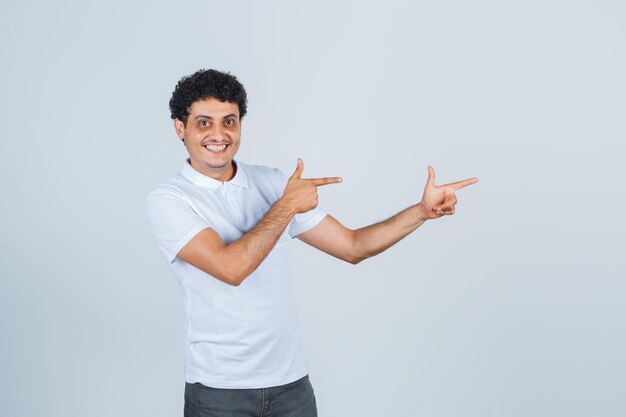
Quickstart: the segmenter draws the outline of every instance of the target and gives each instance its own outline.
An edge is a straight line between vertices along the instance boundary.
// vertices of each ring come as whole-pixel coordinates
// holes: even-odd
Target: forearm
[[[266,212],[266,213],[256,226],[237,240],[226,246],[222,254],[225,264],[229,266],[229,275],[236,285],[240,283],[252,273],[268,255],[295,214],[293,210],[280,199]]]
[[[423,206],[419,203],[411,206],[387,220],[358,229],[353,231],[353,242],[354,248],[353,253],[361,260],[377,255],[393,245],[422,225],[426,221],[426,217],[423,213]]]
[[[247,278],[261,263],[269,254],[289,223],[296,214],[308,212],[318,205],[317,186],[341,182],[341,178],[337,177],[306,179],[301,178],[303,163],[299,158],[297,167],[292,176],[288,179],[282,195],[270,208],[256,226],[232,243],[225,245],[222,239],[210,228],[198,234],[198,239],[195,244],[193,238],[189,250],[184,253],[186,246],[179,254],[182,259],[201,269],[228,284],[237,286]]]

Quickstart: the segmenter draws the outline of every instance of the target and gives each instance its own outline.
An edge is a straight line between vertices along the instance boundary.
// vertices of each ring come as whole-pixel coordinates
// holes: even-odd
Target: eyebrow
[[[212,120],[215,119],[212,117],[207,115],[203,115],[201,114],[196,116],[195,115],[194,119],[204,118]],[[223,119],[224,119],[231,117],[237,117],[236,115],[231,113],[223,117]]]

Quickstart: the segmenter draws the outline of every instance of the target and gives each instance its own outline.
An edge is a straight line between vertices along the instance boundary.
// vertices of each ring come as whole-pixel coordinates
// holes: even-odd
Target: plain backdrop
[[[626,416],[626,324],[624,159],[626,132],[626,4],[618,0],[416,1],[199,1],[156,2],[2,1],[0,8],[0,148],[1,203],[0,208],[0,415],[10,417],[182,416],[184,377],[183,315],[180,290],[149,234],[143,206],[148,192],[180,169],[187,153],[174,134],[167,104],[177,80],[203,67],[232,72],[243,82],[249,94],[249,114],[244,120],[239,160],[294,170],[297,156],[305,161],[304,177],[342,176],[345,182],[320,189],[320,206],[351,229],[385,219],[419,200],[432,163],[439,184],[477,176],[480,182],[458,192],[457,214],[428,223],[384,253],[353,267],[294,240],[290,247],[302,333],[321,417],[368,416],[489,417]]]

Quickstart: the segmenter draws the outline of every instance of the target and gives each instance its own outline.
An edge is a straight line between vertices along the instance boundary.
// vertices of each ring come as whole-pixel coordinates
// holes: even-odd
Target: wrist
[[[288,216],[289,218],[290,219],[297,214],[297,212],[293,205],[287,200],[283,197],[281,197],[276,201],[274,205],[276,209]]]
[[[419,203],[415,206],[416,208],[416,213],[417,221],[420,222],[424,222],[430,218],[426,215],[426,210],[423,205],[421,201],[420,203]]]

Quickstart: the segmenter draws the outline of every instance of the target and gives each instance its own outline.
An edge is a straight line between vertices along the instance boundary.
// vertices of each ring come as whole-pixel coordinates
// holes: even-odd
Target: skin
[[[429,176],[420,202],[381,222],[355,230],[348,229],[328,214],[319,224],[312,229],[297,236],[301,240],[333,256],[351,263],[356,264],[370,257],[377,255],[393,245],[422,225],[425,221],[454,214],[457,201],[455,192],[479,181],[476,177],[439,186],[435,185],[435,172],[433,167],[428,166]]]
[[[288,180],[282,197],[278,199],[254,228],[237,240],[227,245],[213,229],[207,228],[200,232],[185,245],[178,254],[179,258],[230,285],[238,286],[250,275],[267,256],[293,217],[317,207],[318,201],[317,187],[342,182],[341,177],[303,178],[304,162],[298,158],[296,169]],[[314,228],[297,236],[302,241],[322,251],[345,261],[356,264],[387,249],[415,230],[426,221],[454,214],[457,201],[455,192],[477,182],[478,178],[472,178],[439,186],[435,184],[435,170],[429,165],[427,182],[423,192],[421,201],[384,221],[354,230],[348,229],[329,214]],[[177,135],[185,143],[192,167],[203,174],[220,181],[227,181],[233,178],[236,171],[232,161],[239,147],[241,132],[241,120],[237,104],[211,98],[193,102],[186,124],[176,118],[174,125]],[[218,145],[227,144],[225,151],[218,153],[209,151],[204,147],[208,144]]]
[[[235,173],[232,161],[239,148],[241,133],[241,119],[237,104],[230,102],[223,102],[214,98],[203,100],[198,100],[191,105],[186,124],[178,119],[174,119],[174,127],[179,138],[183,140],[190,157],[191,166],[202,174],[220,181],[227,181],[233,178]],[[206,144],[217,145],[227,144],[226,150],[219,153],[213,152],[204,148]]]

